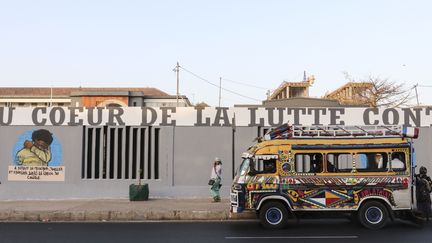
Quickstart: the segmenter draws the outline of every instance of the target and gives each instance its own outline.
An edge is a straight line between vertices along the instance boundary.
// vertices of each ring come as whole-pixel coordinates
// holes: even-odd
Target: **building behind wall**
[[[5,87],[0,89],[0,106],[5,107],[41,107],[46,106],[101,107],[117,106],[118,107],[136,106],[159,107],[170,106],[174,107],[177,106],[177,97],[166,93],[156,88],[84,88],[80,87],[76,88],[39,88],[33,87],[13,88]],[[183,107],[192,106],[186,96],[181,96],[178,100],[178,106]]]
[[[281,100],[286,99],[302,97],[309,97],[309,88],[314,82],[315,78],[313,75],[308,77],[305,76],[303,81],[301,82],[291,82],[283,81],[279,87],[275,90],[273,92],[267,99],[267,101]]]
[[[337,100],[340,104],[347,105],[367,105],[376,106],[374,99],[370,90],[373,89],[373,84],[369,82],[348,82],[339,88],[325,95],[324,98],[329,99]]]
[[[370,88],[371,84],[367,83],[353,83],[351,82],[346,84],[340,88],[322,97],[310,97],[309,90],[315,81],[314,75],[308,76],[305,74],[302,82],[292,82],[284,81],[260,104],[235,105],[235,107],[314,107],[365,107],[369,106],[370,101],[369,99],[365,99],[363,93],[365,93],[367,88]]]

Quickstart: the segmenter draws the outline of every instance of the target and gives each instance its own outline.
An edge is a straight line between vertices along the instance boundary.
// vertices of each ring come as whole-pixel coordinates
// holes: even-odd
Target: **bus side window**
[[[357,153],[356,156],[356,166],[358,171],[361,172],[372,172],[387,171],[388,169],[388,157],[387,153],[375,152],[371,153]]]
[[[323,170],[323,157],[321,153],[313,153],[309,154],[296,154],[295,157],[295,166],[296,172],[303,173],[321,173]]]
[[[256,164],[255,165],[255,169],[258,173],[259,172],[263,170],[263,161],[262,159],[258,159]]]
[[[333,154],[328,154],[327,157],[327,172],[336,172],[335,159],[335,155]]]
[[[255,164],[253,169],[250,174],[252,175],[261,174],[276,173],[276,159],[267,159],[269,160],[258,159]]]
[[[263,173],[276,173],[276,160],[274,159],[270,159],[268,160],[264,160],[263,169]]]
[[[298,172],[302,173],[306,173],[310,171],[310,163],[311,159],[309,154],[296,154],[295,157],[295,171]]]
[[[391,167],[393,171],[405,171],[406,167],[406,162],[405,153],[403,152],[393,152],[391,155]]]
[[[328,153],[327,156],[327,171],[330,172],[350,172],[352,169],[352,154],[346,153]]]

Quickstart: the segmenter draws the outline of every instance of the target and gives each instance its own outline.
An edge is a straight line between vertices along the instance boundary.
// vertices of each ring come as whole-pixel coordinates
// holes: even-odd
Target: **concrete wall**
[[[83,142],[83,126],[70,127],[64,126],[56,127],[6,126],[8,127],[0,127],[0,176],[0,200],[35,199],[103,198],[128,198],[128,184],[137,183],[138,179],[82,179],[81,173],[82,169]],[[258,132],[258,127],[237,127],[234,132],[231,127],[160,127],[159,162],[159,179],[144,180],[143,183],[149,183],[151,197],[210,197],[209,188],[207,184],[211,171],[213,161],[216,156],[223,160],[222,195],[228,197],[233,169],[237,169],[241,161],[241,155],[252,143]],[[63,156],[63,166],[65,166],[65,180],[60,182],[8,181],[8,166],[13,165],[13,148],[19,136],[27,131],[42,128],[48,129],[54,134],[62,146]],[[432,172],[431,160],[432,134],[432,128],[421,128],[419,139],[415,141],[417,156],[418,166],[425,165]],[[234,162],[232,154],[234,143]]]
[[[414,145],[416,153],[416,157],[417,165],[416,173],[420,172],[419,171],[420,166],[425,166],[428,170],[428,175],[432,175],[432,128],[420,128],[419,138],[414,140]]]
[[[222,177],[222,194],[228,197],[232,176],[233,178],[233,168],[236,169],[241,162],[241,153],[252,144],[252,140],[257,136],[257,129],[247,127],[237,128],[233,135],[233,131],[231,127],[174,127],[174,155],[173,166],[174,170],[172,183],[173,191],[169,192],[170,196],[183,196],[192,197],[209,195],[209,188],[207,185],[210,175],[215,157],[219,158],[223,161],[222,170],[223,170]],[[234,143],[234,161],[232,153],[233,141]]]
[[[132,183],[137,183],[139,179],[82,179],[83,133],[83,127],[79,126],[71,127],[43,127],[21,126],[0,127],[1,142],[0,151],[0,192],[0,200],[35,199],[93,198],[128,198],[128,186]],[[160,127],[159,160],[159,179],[142,180],[143,183],[149,183],[151,196],[158,197],[201,197],[209,195],[209,188],[207,184],[211,171],[213,161],[216,156],[223,160],[223,185],[222,192],[224,196],[228,196],[231,181],[233,168],[237,168],[241,161],[241,153],[249,146],[256,135],[257,128],[239,127],[235,132],[235,160],[233,165],[232,153],[233,137],[233,130],[229,127]],[[21,181],[8,181],[8,167],[13,164],[14,155],[12,151],[20,135],[28,131],[42,128],[47,129],[56,136],[61,145],[63,153],[63,166],[65,166],[65,182]]]
[[[124,198],[128,197],[128,185],[139,181],[136,179],[119,180],[115,179],[82,179],[81,175],[82,165],[82,153],[83,127],[40,127],[18,126],[11,126],[9,127],[0,127],[1,144],[0,149],[0,185],[0,200],[33,199],[96,198]],[[61,144],[63,153],[63,166],[65,166],[65,178],[64,182],[14,181],[8,181],[8,166],[13,165],[13,147],[18,137],[25,132],[29,130],[42,128],[47,129],[54,134]],[[142,181],[149,182],[151,190],[155,192],[154,196],[169,196],[164,191],[170,192],[166,189],[158,193],[158,188],[163,189],[169,186],[171,170],[167,163],[172,157],[170,152],[172,148],[172,128],[161,129],[161,142],[160,146],[161,158],[160,178],[156,180]]]

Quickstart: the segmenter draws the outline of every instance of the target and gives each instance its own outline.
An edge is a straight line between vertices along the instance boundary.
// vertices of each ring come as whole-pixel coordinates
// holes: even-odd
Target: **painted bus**
[[[411,140],[418,137],[418,129],[410,127],[355,126],[351,127],[332,126],[322,127],[308,127],[290,126],[286,124],[269,132],[242,155],[243,160],[235,175],[230,193],[231,212],[238,213],[254,210],[265,228],[284,228],[290,219],[329,214],[334,215],[339,213],[359,220],[362,225],[370,229],[378,229],[384,227],[389,220],[411,216],[414,204],[413,191],[413,179],[415,163],[415,155]]]

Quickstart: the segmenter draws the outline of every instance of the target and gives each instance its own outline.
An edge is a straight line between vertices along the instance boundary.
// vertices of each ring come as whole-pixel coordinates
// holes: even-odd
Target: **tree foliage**
[[[364,92],[360,92],[358,95],[363,99],[367,101],[368,105],[372,107],[382,106],[389,107],[396,107],[407,106],[410,101],[412,100],[413,96],[410,88],[406,88],[403,83],[398,83],[387,78],[383,78],[370,75],[366,78],[362,79],[354,79],[345,72],[345,78],[351,82],[369,83],[370,85],[365,88]]]

